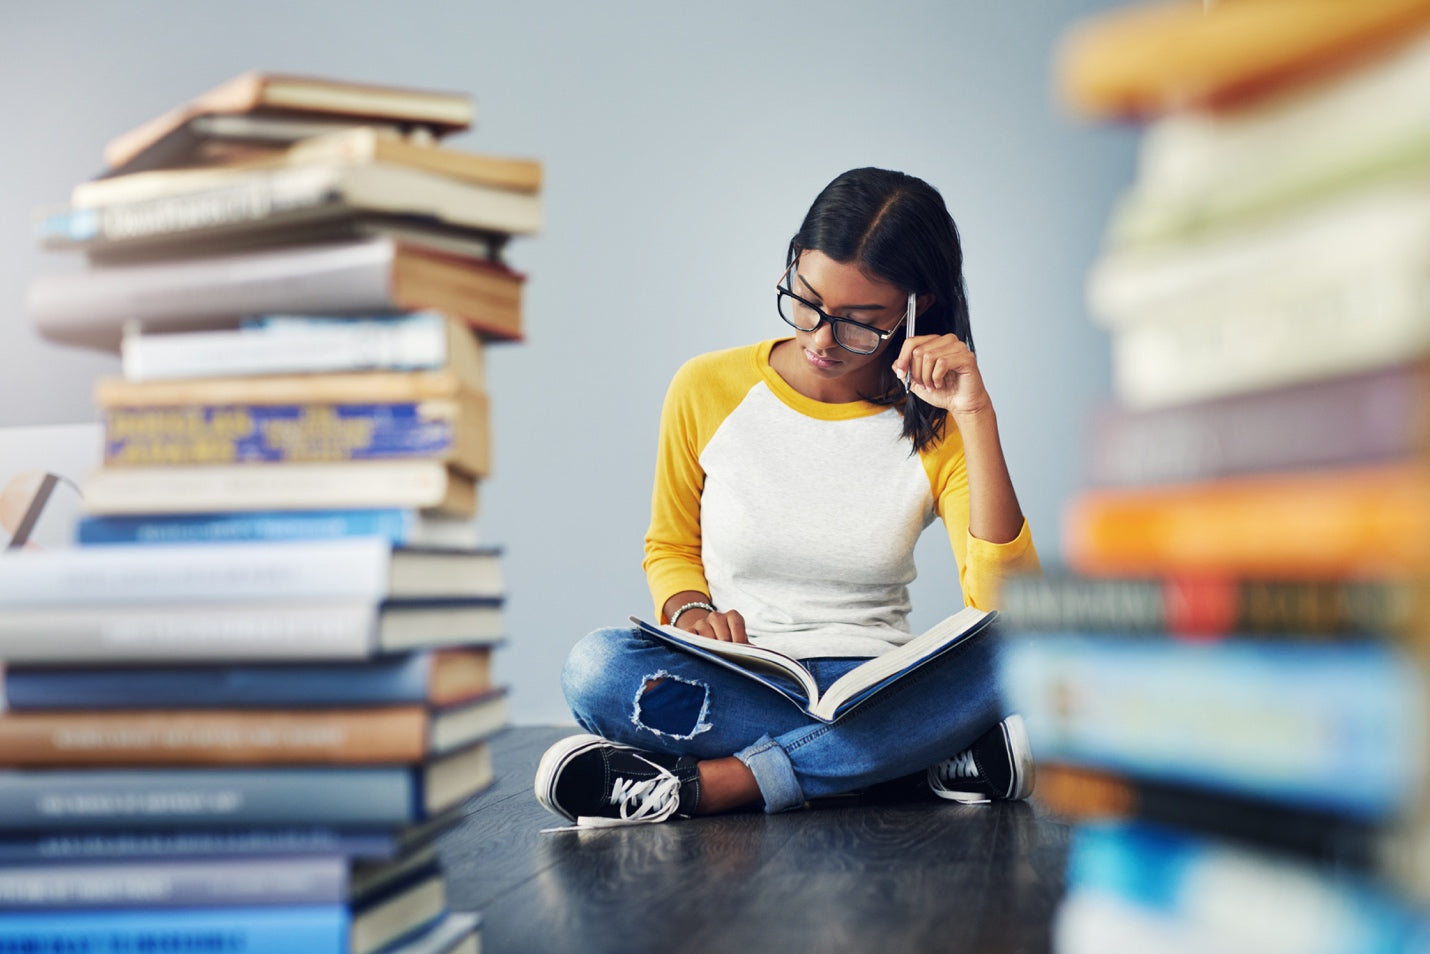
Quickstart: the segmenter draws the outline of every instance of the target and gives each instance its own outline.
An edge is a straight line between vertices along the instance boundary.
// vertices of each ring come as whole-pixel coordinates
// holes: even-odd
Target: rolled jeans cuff
[[[754,776],[762,795],[767,813],[775,813],[799,807],[805,803],[804,793],[798,783],[791,760],[783,748],[769,736],[765,735],[748,747],[736,753],[735,757],[748,767]]]

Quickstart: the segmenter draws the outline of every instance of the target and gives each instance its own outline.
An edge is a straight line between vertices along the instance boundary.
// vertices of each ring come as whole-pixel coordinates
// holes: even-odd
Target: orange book
[[[1070,30],[1060,43],[1056,85],[1074,111],[1095,118],[1146,117],[1188,107],[1230,108],[1275,89],[1305,83],[1359,63],[1411,37],[1430,24],[1430,0],[1299,0],[1290,3],[1267,0],[1220,0],[1209,4],[1194,0],[1163,1],[1133,5],[1086,21]]]
[[[1167,573],[1221,573],[1283,578],[1340,577],[1397,577],[1430,569],[1430,466],[1402,463],[1341,470],[1319,470],[1137,489],[1087,491],[1075,497],[1064,514],[1063,535],[1068,565],[1083,574],[1143,576]]]

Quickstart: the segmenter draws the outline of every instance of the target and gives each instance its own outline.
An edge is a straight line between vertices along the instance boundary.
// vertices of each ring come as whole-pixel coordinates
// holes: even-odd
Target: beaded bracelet
[[[681,606],[670,616],[670,626],[676,626],[681,615],[688,610],[696,608],[702,608],[711,613],[717,612],[716,608],[709,602],[701,601],[694,601]]]

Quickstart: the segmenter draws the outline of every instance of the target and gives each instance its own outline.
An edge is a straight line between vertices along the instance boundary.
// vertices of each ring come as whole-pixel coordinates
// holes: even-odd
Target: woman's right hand
[[[698,610],[689,610],[680,618],[679,627],[693,633],[722,641],[741,643],[748,643],[743,616],[736,610],[709,612]],[[704,613],[697,618],[692,619],[697,613]]]

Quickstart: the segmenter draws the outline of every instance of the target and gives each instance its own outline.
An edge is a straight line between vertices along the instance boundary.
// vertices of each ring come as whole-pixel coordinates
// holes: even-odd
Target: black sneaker
[[[939,797],[967,804],[985,803],[997,800],[1023,800],[1030,795],[1034,786],[1035,768],[1025,726],[1021,716],[1014,714],[983,734],[970,748],[927,769],[928,785]]]
[[[579,827],[601,827],[658,822],[692,816],[700,798],[697,759],[646,752],[592,735],[576,735],[558,741],[545,752],[538,766],[534,786],[536,799],[547,809],[576,822]]]

